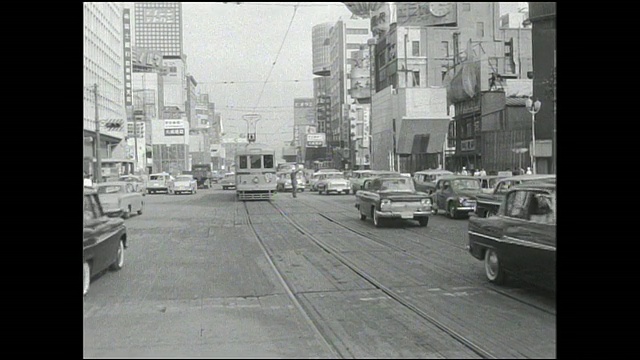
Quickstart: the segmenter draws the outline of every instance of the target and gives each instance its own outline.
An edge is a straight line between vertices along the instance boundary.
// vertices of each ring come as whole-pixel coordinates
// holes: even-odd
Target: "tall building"
[[[332,148],[332,152],[334,163],[337,168],[353,169],[352,158],[353,152],[349,150],[352,145],[350,137],[350,126],[349,115],[350,107],[355,101],[350,95],[351,84],[350,73],[356,53],[366,47],[367,41],[371,36],[369,28],[369,20],[357,19],[359,20],[338,20],[330,30],[329,42],[330,46],[330,57],[331,61],[329,94],[331,103],[331,113],[330,117],[331,137],[326,140]]]
[[[331,60],[330,57],[330,32],[333,25],[332,23],[324,23],[313,26],[312,31],[312,50],[313,72],[315,75],[324,76],[330,75]]]
[[[83,126],[85,139],[83,152],[84,158],[83,168],[86,173],[91,174],[97,173],[94,168],[97,150],[100,154],[101,159],[112,157],[112,150],[116,145],[120,144],[125,136],[126,111],[124,105],[124,81],[125,77],[123,55],[123,9],[121,3],[113,2],[83,2],[83,16],[84,24],[83,39],[84,43],[83,52]],[[100,121],[100,144],[96,143],[96,97],[94,85],[97,85],[97,114]]]
[[[135,46],[155,51],[161,52],[165,59],[181,59],[183,54],[182,6],[182,2],[135,2],[134,9],[135,7]]]

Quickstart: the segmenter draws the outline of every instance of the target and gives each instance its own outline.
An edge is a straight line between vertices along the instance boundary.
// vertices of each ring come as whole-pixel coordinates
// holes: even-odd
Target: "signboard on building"
[[[143,17],[143,23],[161,23],[165,24],[176,23],[179,21],[176,17],[177,13],[174,9],[170,8],[144,8]]]
[[[183,128],[168,128],[170,129],[165,128],[164,131],[165,136],[184,136],[185,134],[185,129]]]
[[[315,125],[315,119],[316,121],[314,98],[294,98],[294,126],[301,125]]]
[[[391,23],[395,22],[394,16],[392,16],[392,7],[388,4],[390,3],[386,3],[371,13],[370,27],[372,32],[373,36],[378,38],[383,37],[385,33],[389,31],[390,25]]]
[[[395,2],[396,9],[397,23],[403,26],[423,26],[444,25],[455,24],[457,21],[457,11],[455,2]]]
[[[123,9],[123,49],[124,71],[125,107],[130,107],[133,105],[132,92],[132,81],[131,77],[132,67],[131,28],[130,13],[130,9]]]
[[[473,139],[469,139],[471,140],[462,140],[461,143],[461,151],[474,151],[475,149],[475,140]]]
[[[131,64],[133,65],[135,72],[157,72],[163,69],[163,58],[162,53],[158,51],[154,51],[142,48],[136,47],[132,47],[131,52]]]
[[[326,145],[326,137],[325,133],[317,133],[313,134],[306,134],[306,147],[309,148],[325,147]]]

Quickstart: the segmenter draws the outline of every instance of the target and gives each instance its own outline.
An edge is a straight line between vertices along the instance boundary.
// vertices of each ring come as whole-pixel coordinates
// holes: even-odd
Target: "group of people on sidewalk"
[[[469,171],[467,171],[466,167],[462,167],[462,171],[461,171],[456,175],[461,175],[482,176],[486,176],[487,174],[485,170],[483,169],[477,169],[472,173]],[[532,174],[531,168],[529,167],[528,166],[526,171],[521,168],[516,172],[520,175],[528,174]]]

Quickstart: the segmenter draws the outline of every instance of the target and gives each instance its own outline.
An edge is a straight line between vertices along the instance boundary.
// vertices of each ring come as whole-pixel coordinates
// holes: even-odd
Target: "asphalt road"
[[[146,357],[375,358],[477,358],[482,356],[460,342],[460,338],[485,350],[493,357],[530,358],[556,357],[555,295],[513,280],[505,288],[487,284],[482,264],[465,251],[467,220],[451,220],[442,215],[432,216],[428,226],[423,229],[410,220],[375,229],[370,219],[360,221],[352,195],[321,195],[305,192],[293,199],[290,193],[281,193],[271,202],[236,202],[234,190],[222,191],[219,186],[193,195],[146,195],[144,213],[126,220],[129,247],[125,252],[125,267],[118,272],[109,272],[92,280],[90,292],[84,299],[84,357]],[[318,246],[313,239],[335,250],[336,255]],[[390,296],[389,292],[403,299],[403,304]]]

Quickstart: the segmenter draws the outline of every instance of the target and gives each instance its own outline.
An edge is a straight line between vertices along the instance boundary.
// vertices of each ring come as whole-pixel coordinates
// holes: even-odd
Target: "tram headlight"
[[[254,180],[252,180],[254,184],[258,184],[259,183],[259,179],[257,176],[252,179]]]

